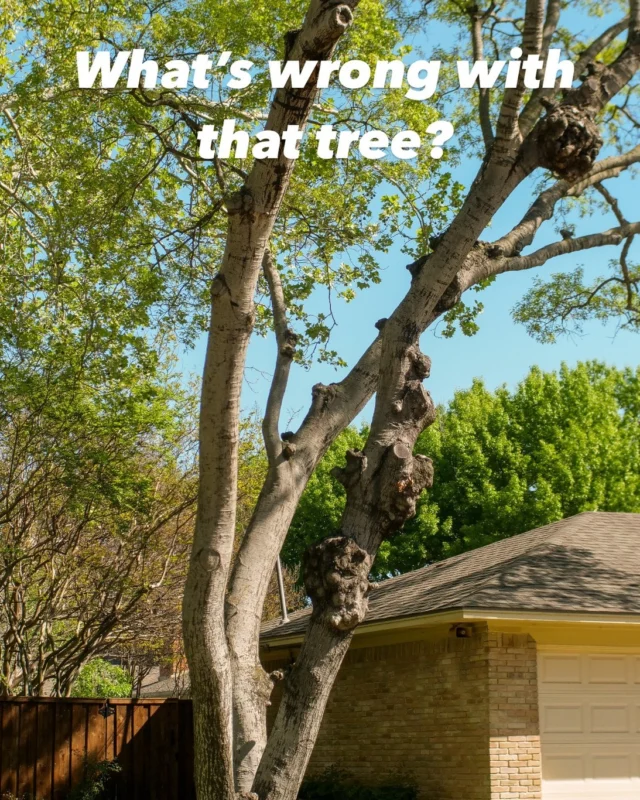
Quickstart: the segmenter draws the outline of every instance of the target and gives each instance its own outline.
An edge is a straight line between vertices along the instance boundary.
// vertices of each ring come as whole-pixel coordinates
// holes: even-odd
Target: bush
[[[347,772],[335,767],[331,767],[319,775],[308,778],[304,781],[299,794],[298,800],[417,800],[417,787],[402,777],[391,779],[384,783],[376,786],[365,786]]]
[[[131,676],[123,669],[98,657],[84,665],[72,687],[71,696],[87,698],[95,697],[104,698],[130,698],[133,684]]]
[[[67,796],[66,800],[105,800],[111,795],[107,792],[112,786],[112,779],[117,773],[121,772],[121,768],[117,761],[98,761],[87,759],[85,762],[85,776],[82,782],[71,791]]]

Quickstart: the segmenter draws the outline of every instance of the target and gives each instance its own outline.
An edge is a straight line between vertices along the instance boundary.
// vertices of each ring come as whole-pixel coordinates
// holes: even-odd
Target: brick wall
[[[540,743],[538,725],[536,646],[531,637],[492,632],[484,625],[477,625],[468,640],[449,636],[438,642],[418,642],[354,649],[348,653],[332,693],[308,771],[316,773],[331,765],[340,765],[368,783],[376,784],[398,772],[415,778],[422,800],[540,800]],[[276,712],[279,696],[275,694],[270,716]],[[269,661],[269,669],[281,666]]]
[[[460,639],[449,637],[437,643],[417,642],[349,651],[335,684],[309,768],[309,772],[318,772],[333,764],[342,766],[373,785],[399,772],[415,779],[425,800],[488,800],[490,789],[488,734],[489,714],[486,688],[487,666],[486,642],[482,639]],[[272,709],[278,708],[276,697]]]
[[[491,800],[541,800],[541,762],[538,703],[537,650],[535,641],[529,636],[489,632],[487,636],[489,658],[488,667],[488,677],[490,720],[490,744]]]

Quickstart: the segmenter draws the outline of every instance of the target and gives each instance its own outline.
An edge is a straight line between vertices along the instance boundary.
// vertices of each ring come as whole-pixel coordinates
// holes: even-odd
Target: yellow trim
[[[384,633],[404,634],[403,638],[411,631],[416,632],[421,629],[444,625],[450,625],[464,621],[495,623],[491,626],[504,631],[505,624],[516,623],[520,628],[524,622],[527,630],[540,624],[567,626],[615,626],[619,628],[623,626],[637,626],[640,633],[640,614],[609,614],[581,612],[545,612],[511,611],[495,609],[462,609],[437,612],[404,618],[387,620],[365,624],[356,629],[354,646],[367,646],[364,642],[356,644],[360,637],[377,638]],[[299,646],[303,639],[302,633],[292,636],[280,638],[264,638],[261,643],[261,648],[267,652]]]
[[[430,614],[397,619],[387,620],[362,625],[355,630],[355,635],[374,634],[390,631],[396,631],[404,629],[412,629],[448,623],[452,624],[462,620],[461,611],[448,611],[446,612],[434,612]],[[304,638],[302,634],[297,634],[293,636],[272,639],[266,638],[262,639],[261,645],[269,649],[292,646],[300,644]]]
[[[556,644],[539,644],[537,650],[544,653],[562,653],[609,654],[629,654],[631,655],[640,654],[640,644],[626,646],[600,645],[586,644],[578,645]]]
[[[553,622],[573,624],[640,625],[640,614],[591,613],[587,612],[536,612],[518,611],[486,610],[478,611],[462,610],[462,618],[466,620],[480,620],[484,621],[499,620],[525,622]]]

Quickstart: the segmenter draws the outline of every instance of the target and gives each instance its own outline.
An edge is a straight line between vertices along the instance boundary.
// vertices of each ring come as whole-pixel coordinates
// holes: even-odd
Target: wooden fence
[[[117,759],[122,771],[115,776],[110,796],[119,800],[194,800],[193,774],[193,732],[191,700],[116,699],[108,701],[106,717],[103,700],[0,697],[0,798],[18,798],[22,800],[65,800],[71,789],[82,782],[88,763]]]

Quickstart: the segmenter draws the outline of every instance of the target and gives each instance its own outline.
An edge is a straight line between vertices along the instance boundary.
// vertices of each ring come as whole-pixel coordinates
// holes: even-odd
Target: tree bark
[[[235,533],[238,445],[239,405],[247,348],[254,321],[254,297],[262,259],[296,160],[285,157],[281,147],[278,158],[256,160],[243,188],[226,201],[229,218],[226,246],[221,268],[212,285],[212,307],[201,399],[200,424],[200,473],[197,520],[183,604],[183,631],[193,694],[196,756],[195,781],[199,800],[232,800],[236,791],[233,771],[232,670],[225,629],[225,596]],[[288,59],[302,61],[329,58],[338,40],[349,27],[357,0],[338,4],[312,0],[302,28],[288,39]],[[302,90],[289,87],[276,91],[265,128],[281,133],[290,125],[304,126],[317,93],[315,76]]]
[[[302,778],[306,770],[319,730],[324,712],[333,684],[353,637],[353,631],[337,631],[326,626],[320,621],[312,620],[299,654],[286,682],[286,687],[278,712],[276,725],[269,738],[253,788],[260,800],[289,800],[296,797]]]
[[[429,464],[411,455],[419,431],[430,421],[433,405],[420,384],[426,373],[426,360],[418,351],[419,335],[438,314],[456,303],[464,286],[458,274],[464,268],[492,257],[478,239],[492,217],[523,178],[540,165],[556,170],[570,183],[588,172],[600,144],[592,117],[638,69],[637,24],[632,22],[629,44],[610,68],[594,71],[581,87],[570,92],[524,139],[518,116],[524,93],[522,85],[506,93],[491,150],[459,213],[432,253],[412,265],[412,287],[361,362],[364,379],[360,381],[357,367],[341,384],[315,387],[311,410],[299,431],[282,442],[276,429],[280,413],[268,414],[270,472],[237,562],[227,603],[226,628],[220,618],[228,568],[226,549],[222,554],[218,588],[197,562],[199,552],[211,553],[211,543],[226,542],[215,527],[223,520],[223,531],[230,531],[223,507],[199,522],[192,572],[205,572],[201,596],[194,606],[201,611],[214,594],[214,601],[190,629],[194,644],[193,663],[205,652],[195,689],[208,704],[217,700],[206,692],[224,694],[221,710],[226,794],[200,794],[227,800],[231,728],[235,736],[236,788],[246,794],[259,761],[253,785],[261,800],[292,800],[301,782],[333,680],[347,650],[353,629],[365,617],[368,591],[367,575],[380,541],[393,534],[413,512],[418,494],[430,482]],[[260,667],[257,648],[262,604],[270,576],[303,487],[326,447],[377,390],[372,429],[363,453],[350,454],[342,476],[348,494],[341,535],[327,541],[309,554],[305,582],[314,603],[313,617],[298,663],[285,686],[285,695],[269,742],[265,745],[265,711],[272,682]],[[252,296],[261,260],[292,166],[281,158],[272,172],[264,162],[255,166],[244,189],[230,206],[229,242],[221,274],[223,281],[214,292],[212,328],[208,353],[223,357],[225,345],[218,321],[223,318],[227,293],[234,313],[246,311],[250,315],[249,288]],[[289,58],[326,58],[351,18],[350,7],[314,1],[301,32],[290,38]],[[231,410],[227,420],[237,427],[237,406],[228,403],[232,359],[211,359],[219,368],[218,385],[226,385],[226,408],[206,397],[206,375],[212,371],[207,358],[202,410],[206,410],[212,424],[209,441],[219,439],[221,413]],[[276,95],[268,127],[278,129],[306,118],[312,99],[307,96],[302,114],[300,103],[304,91],[291,92],[286,98]],[[528,0],[523,43],[527,52],[535,52],[543,40],[543,6],[539,0]],[[198,642],[198,625],[210,625],[220,664],[212,664],[211,653]],[[196,745],[203,752],[211,743],[213,721],[203,712]],[[236,328],[232,348],[243,365],[248,334]],[[210,465],[226,458],[221,472],[232,473],[232,447],[220,448]],[[207,497],[216,496],[216,481],[209,479],[200,506],[206,511]],[[240,305],[231,282],[235,279],[246,303]],[[332,44],[324,35],[343,26]],[[283,384],[275,386],[279,413]],[[234,692],[233,723],[231,722],[230,682]],[[239,214],[236,237],[233,229],[233,214]],[[216,298],[221,298],[222,314],[216,315]],[[632,20],[637,18],[637,4],[632,9]],[[569,157],[573,147],[579,161]],[[577,129],[581,141],[571,139]]]
[[[368,587],[367,576],[381,542],[394,533],[414,514],[417,497],[432,479],[431,461],[411,455],[419,433],[435,418],[432,400],[421,384],[430,371],[430,361],[419,352],[418,339],[480,235],[504,200],[536,164],[533,160],[520,157],[520,142],[515,135],[504,139],[508,125],[501,124],[491,157],[480,172],[459,215],[438,244],[436,251],[412,271],[412,289],[383,326],[375,408],[371,430],[363,453],[347,453],[347,467],[338,475],[348,493],[339,547],[332,538],[317,548],[332,546],[330,557],[323,551],[310,553],[305,571],[305,584],[313,602],[313,617],[293,673],[286,682],[284,696],[252,788],[261,800],[291,800],[300,786],[330,691],[348,647],[351,633],[366,615]],[[354,551],[362,554],[358,570],[353,566]]]
[[[305,585],[313,603],[312,619],[295,666],[285,683],[284,695],[253,787],[260,800],[290,800],[295,797],[304,776],[331,689],[348,648],[355,628],[365,618],[370,588],[368,575],[380,543],[400,529],[406,520],[415,514],[417,499],[424,488],[432,484],[433,471],[430,459],[412,455],[413,446],[420,432],[435,419],[435,408],[421,381],[429,375],[430,361],[413,345],[406,356],[409,366],[392,410],[393,424],[372,433],[363,452],[348,451],[346,467],[333,472],[347,492],[347,502],[342,521],[342,535],[330,538],[308,549],[304,566]]]
[[[337,435],[352,422],[375,391],[380,342],[378,337],[343,382],[327,387],[321,385],[315,386],[312,408],[299,429],[286,443],[280,441],[280,453],[272,464],[236,560],[227,602],[227,634],[234,670],[234,729],[237,785],[246,793],[250,790],[266,744],[266,712],[273,683],[262,668],[259,657],[259,639],[263,605],[275,564],[301,496],[316,466]],[[287,459],[281,454],[285,444],[289,447]]]

